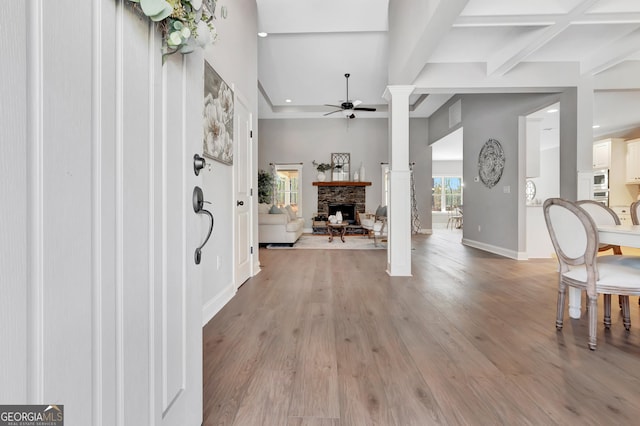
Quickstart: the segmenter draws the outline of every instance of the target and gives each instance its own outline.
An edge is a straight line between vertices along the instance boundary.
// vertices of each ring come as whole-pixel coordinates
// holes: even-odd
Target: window
[[[432,211],[442,211],[444,212],[453,210],[454,208],[463,204],[462,191],[462,177],[432,177]]]
[[[294,211],[299,215],[302,211],[302,194],[301,187],[302,165],[279,165],[274,165],[275,175],[275,192],[274,203],[281,207],[291,205]]]

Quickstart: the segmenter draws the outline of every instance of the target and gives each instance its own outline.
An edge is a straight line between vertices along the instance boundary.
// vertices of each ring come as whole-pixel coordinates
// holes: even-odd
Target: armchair
[[[387,206],[379,206],[375,213],[365,213],[361,216],[360,221],[362,228],[366,230],[369,238],[373,237],[375,247],[380,242],[386,241],[387,233]]]

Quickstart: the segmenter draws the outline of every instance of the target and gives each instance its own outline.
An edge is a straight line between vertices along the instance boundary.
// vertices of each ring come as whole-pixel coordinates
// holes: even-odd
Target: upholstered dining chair
[[[616,213],[611,209],[603,204],[593,200],[581,200],[574,203],[584,209],[592,218],[597,225],[620,225],[620,220]],[[598,248],[600,252],[612,249],[615,255],[623,255],[620,246],[616,245],[600,244]]]
[[[593,200],[580,200],[575,203],[585,210],[592,218],[597,225],[620,225],[620,220],[616,213],[613,210],[601,203]],[[619,255],[623,254],[619,245],[603,244],[599,244],[598,251],[601,252],[612,250],[614,254]],[[622,309],[624,305],[623,300],[626,296],[618,296],[619,307]],[[628,314],[625,317],[625,324],[630,322],[629,312],[623,312],[623,314]],[[610,303],[610,295],[605,295],[605,303]]]
[[[640,225],[640,200],[637,200],[630,205],[631,216],[632,224],[635,225]],[[638,300],[638,304],[640,305],[640,297]]]
[[[633,226],[634,225],[640,225],[640,200],[637,200],[630,205],[631,218]]]
[[[552,243],[556,252],[560,268],[557,307],[556,328],[561,331],[563,324],[566,287],[571,286],[586,290],[589,303],[589,338],[588,345],[591,350],[596,350],[597,299],[599,294],[640,295],[640,257],[616,255],[597,256],[598,250],[598,236],[597,225],[589,214],[582,208],[570,201],[558,198],[550,198],[545,201],[543,206],[544,216]],[[628,300],[622,310],[629,311]],[[607,304],[605,304],[605,317],[607,314]]]

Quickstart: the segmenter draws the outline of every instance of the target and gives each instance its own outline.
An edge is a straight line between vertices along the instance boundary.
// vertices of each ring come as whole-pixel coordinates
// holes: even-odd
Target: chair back
[[[596,224],[589,214],[584,210],[571,202],[560,198],[550,198],[545,201],[543,207],[547,228],[561,267],[561,273],[568,271],[572,266],[585,265],[591,282],[595,282],[597,275],[595,260],[598,248],[598,237]]]
[[[616,213],[611,209],[603,204],[593,200],[581,200],[574,203],[588,213],[597,225],[620,225],[620,220]]]
[[[640,225],[640,200],[636,200],[638,201],[633,202],[630,207],[632,224],[636,225]]]

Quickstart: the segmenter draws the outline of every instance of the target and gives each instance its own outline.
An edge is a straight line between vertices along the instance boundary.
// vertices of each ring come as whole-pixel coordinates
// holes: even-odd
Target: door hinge
[[[253,254],[253,246],[251,246],[250,249],[250,254]]]
[[[253,188],[251,188],[250,191],[250,196],[253,196]]]
[[[250,130],[250,135],[251,139],[253,136],[253,132],[254,131]]]

